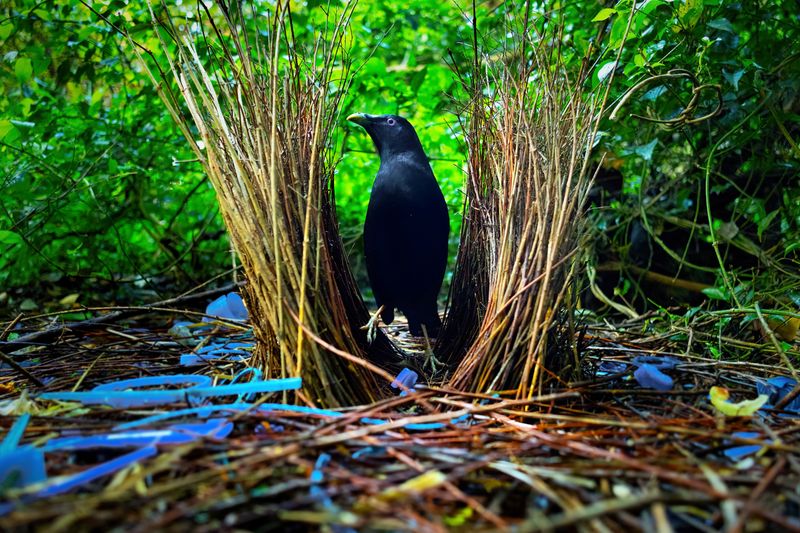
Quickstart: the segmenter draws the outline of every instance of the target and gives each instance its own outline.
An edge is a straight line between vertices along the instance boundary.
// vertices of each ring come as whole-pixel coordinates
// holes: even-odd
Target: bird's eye
[[[387,124],[390,126],[394,126],[396,123],[395,119],[391,118],[390,117],[387,121]]]

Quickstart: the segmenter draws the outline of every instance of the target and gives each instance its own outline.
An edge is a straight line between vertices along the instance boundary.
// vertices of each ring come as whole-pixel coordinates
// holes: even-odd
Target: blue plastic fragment
[[[194,387],[207,386],[211,386],[213,381],[209,376],[201,375],[197,375],[177,374],[179,375],[150,376],[111,382],[98,385],[91,390],[96,391],[119,391],[134,390],[138,388],[151,387],[156,387],[166,385],[180,385],[191,384],[191,386],[182,388],[187,389]]]
[[[642,387],[654,389],[661,391],[667,391],[673,389],[673,379],[669,376],[665,374],[656,366],[649,364],[641,364],[638,369],[634,372],[634,377]]]
[[[209,304],[206,309],[206,314],[214,317],[218,317],[230,320],[241,321],[245,321],[248,317],[248,312],[241,297],[238,293],[232,292],[226,295],[220,296]],[[208,317],[204,317],[202,322],[210,322],[215,319]]]
[[[96,404],[103,404],[119,408],[152,406],[183,402],[197,402],[204,399],[221,396],[243,395],[299,389],[302,385],[302,379],[298,377],[214,386],[193,386],[185,389],[140,391],[136,390],[96,390],[85,392],[56,392],[40,394],[39,399],[80,402],[87,405]]]
[[[417,383],[418,377],[417,373],[407,368],[403,368],[393,381],[390,386],[396,389],[401,388],[402,390],[400,394],[402,396],[406,395],[408,391],[403,389],[403,386],[407,389],[413,389]]]
[[[261,370],[254,367],[248,367],[238,372],[232,379],[230,383],[233,384],[239,382],[244,377],[251,374],[250,382],[262,381],[263,374]],[[239,395],[236,401],[239,402],[252,401],[255,394],[243,395]]]
[[[760,445],[744,445],[730,448],[723,451],[724,455],[732,460],[737,461],[747,456],[757,452],[763,447]],[[753,439],[761,437],[760,433],[752,432],[734,432],[731,436],[742,438]]]
[[[167,429],[124,432],[87,436],[65,437],[50,440],[41,450],[45,452],[66,451],[100,448],[126,448],[156,445],[177,445],[192,442],[203,438],[222,439],[228,436],[233,428],[233,424],[223,417],[209,420],[203,423],[183,424],[177,424]]]
[[[318,457],[315,463],[315,466],[311,473],[310,480],[311,483],[321,483],[323,480],[323,473],[322,469],[329,463],[331,459],[330,455],[326,453],[321,453]]]
[[[41,451],[31,446],[17,447],[30,419],[30,414],[26,413],[19,416],[12,426],[0,445],[0,493],[9,488],[16,488],[43,481],[46,477],[44,456]]]
[[[239,294],[235,292],[228,293],[227,299],[228,307],[231,312],[231,318],[243,320],[247,320],[249,315],[243,300]]]
[[[30,419],[30,413],[26,413],[19,416],[14,423],[6,436],[0,444],[0,455],[10,452],[17,448],[18,444],[22,437]]]
[[[323,453],[318,456],[311,474],[310,479],[309,495],[313,501],[318,502],[323,509],[334,514],[341,512],[340,508],[336,505],[324,487],[320,486],[324,479],[324,473],[322,469],[330,462],[331,457],[328,453]],[[356,533],[354,529],[345,526],[333,525],[330,530],[336,533]]]
[[[367,446],[352,454],[352,459],[359,459],[364,456],[369,456],[374,455],[376,456],[385,454],[385,447],[379,446]]]
[[[157,453],[157,449],[151,445],[118,457],[110,461],[94,466],[74,475],[63,478],[57,478],[40,490],[24,496],[18,501],[0,503],[0,516],[7,514],[13,510],[19,505],[24,505],[38,499],[51,497],[71,490],[87,484],[99,478],[110,475],[138,461],[151,457]]]
[[[0,455],[0,494],[5,489],[23,487],[30,484],[42,482],[47,478],[46,473],[44,455],[42,451],[30,446],[24,446]]]
[[[211,343],[199,349],[195,352],[181,355],[180,362],[181,366],[189,366],[201,364],[229,356],[238,356],[238,361],[242,361],[252,355],[250,350],[254,347],[254,342],[251,341],[247,342],[237,342]]]
[[[418,374],[412,370],[407,368],[403,368],[391,384],[391,388],[399,388],[401,384],[408,388],[412,388],[415,386],[418,379]]]
[[[797,383],[794,379],[783,376],[778,376],[767,379],[765,383],[760,381],[756,383],[758,394],[763,394],[769,397],[768,403],[763,406],[762,409],[768,409],[778,403],[796,387]],[[793,413],[800,414],[800,395],[788,403],[782,410]]]
[[[33,496],[40,498],[50,497],[68,491],[97,479],[114,473],[136,462],[156,455],[157,449],[153,446],[147,446],[126,454],[104,463],[92,467],[80,473],[76,474],[44,488]]]

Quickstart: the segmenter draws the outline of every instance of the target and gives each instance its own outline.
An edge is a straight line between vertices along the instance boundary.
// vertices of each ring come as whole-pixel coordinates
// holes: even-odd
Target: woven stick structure
[[[395,350],[383,335],[368,348],[365,333],[359,329],[369,318],[348,265],[338,230],[332,187],[333,159],[331,151],[332,130],[338,125],[340,100],[350,81],[350,66],[344,55],[343,43],[354,3],[332,11],[311,45],[295,43],[289,3],[280,2],[266,15],[241,11],[225,2],[220,2],[198,14],[206,35],[191,32],[175,23],[164,5],[158,15],[151,5],[151,13],[169,62],[169,74],[149,72],[168,109],[194,150],[217,192],[221,212],[248,279],[245,296],[259,344],[255,361],[273,377],[301,376],[305,382],[299,401],[330,406],[367,402],[381,395],[376,373],[386,379],[392,379],[366,360],[367,350],[384,364]]]
[[[515,389],[518,397],[530,397],[542,387],[546,378],[575,365],[568,358],[576,352],[560,342],[557,350],[551,349],[555,339],[563,338],[569,323],[564,305],[574,278],[584,205],[591,181],[588,171],[588,158],[605,95],[600,91],[586,91],[587,73],[571,78],[553,44],[560,42],[557,22],[540,34],[532,26],[528,14],[520,26],[508,30],[516,39],[501,55],[481,59],[476,32],[473,73],[461,78],[472,98],[467,111],[468,177],[461,247],[451,292],[451,308],[437,349],[451,364],[460,361],[449,384],[459,390],[482,392]]]

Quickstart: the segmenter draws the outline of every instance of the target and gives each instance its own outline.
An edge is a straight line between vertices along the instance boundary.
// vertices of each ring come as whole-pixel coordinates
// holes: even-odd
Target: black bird
[[[437,299],[444,276],[447,260],[449,221],[447,206],[418,137],[412,125],[404,118],[394,115],[369,115],[360,113],[349,116],[348,120],[362,126],[373,140],[381,161],[371,194],[364,226],[364,242],[367,271],[378,308],[384,307],[380,316],[387,325],[393,321],[396,307],[407,317],[411,334],[417,336],[423,335],[422,325],[428,334],[435,337],[441,325],[437,307]]]

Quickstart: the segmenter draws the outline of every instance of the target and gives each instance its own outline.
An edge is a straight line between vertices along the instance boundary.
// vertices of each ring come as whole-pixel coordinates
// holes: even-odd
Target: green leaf
[[[0,230],[0,245],[4,245],[6,247],[10,247],[23,242],[21,236],[14,232],[6,230]]]
[[[15,129],[13,125],[10,120],[2,119],[4,120],[0,120],[0,140],[4,140],[7,135]]]
[[[9,20],[5,20],[0,26],[0,40],[4,40],[8,38],[13,30],[13,24]]]
[[[708,25],[709,27],[734,34],[736,33],[733,27],[729,21],[725,18],[721,18],[709,22]]]
[[[759,239],[761,241],[763,233],[769,226],[776,216],[780,214],[780,210],[774,210],[757,222],[757,234]]]
[[[617,10],[610,8],[605,8],[600,10],[596,16],[592,20],[592,22],[604,21],[608,19],[612,16],[617,13]]]
[[[729,295],[726,289],[715,287],[711,287],[702,289],[702,293],[711,299],[718,300],[726,301],[729,299]]]
[[[691,30],[698,24],[703,12],[703,4],[702,0],[685,0],[677,7],[676,14],[680,24],[673,27],[673,31],[677,33],[683,30]]]
[[[31,59],[22,57],[24,58],[18,58],[15,64],[15,74],[18,80],[23,83],[27,81],[31,78],[33,72]]]

